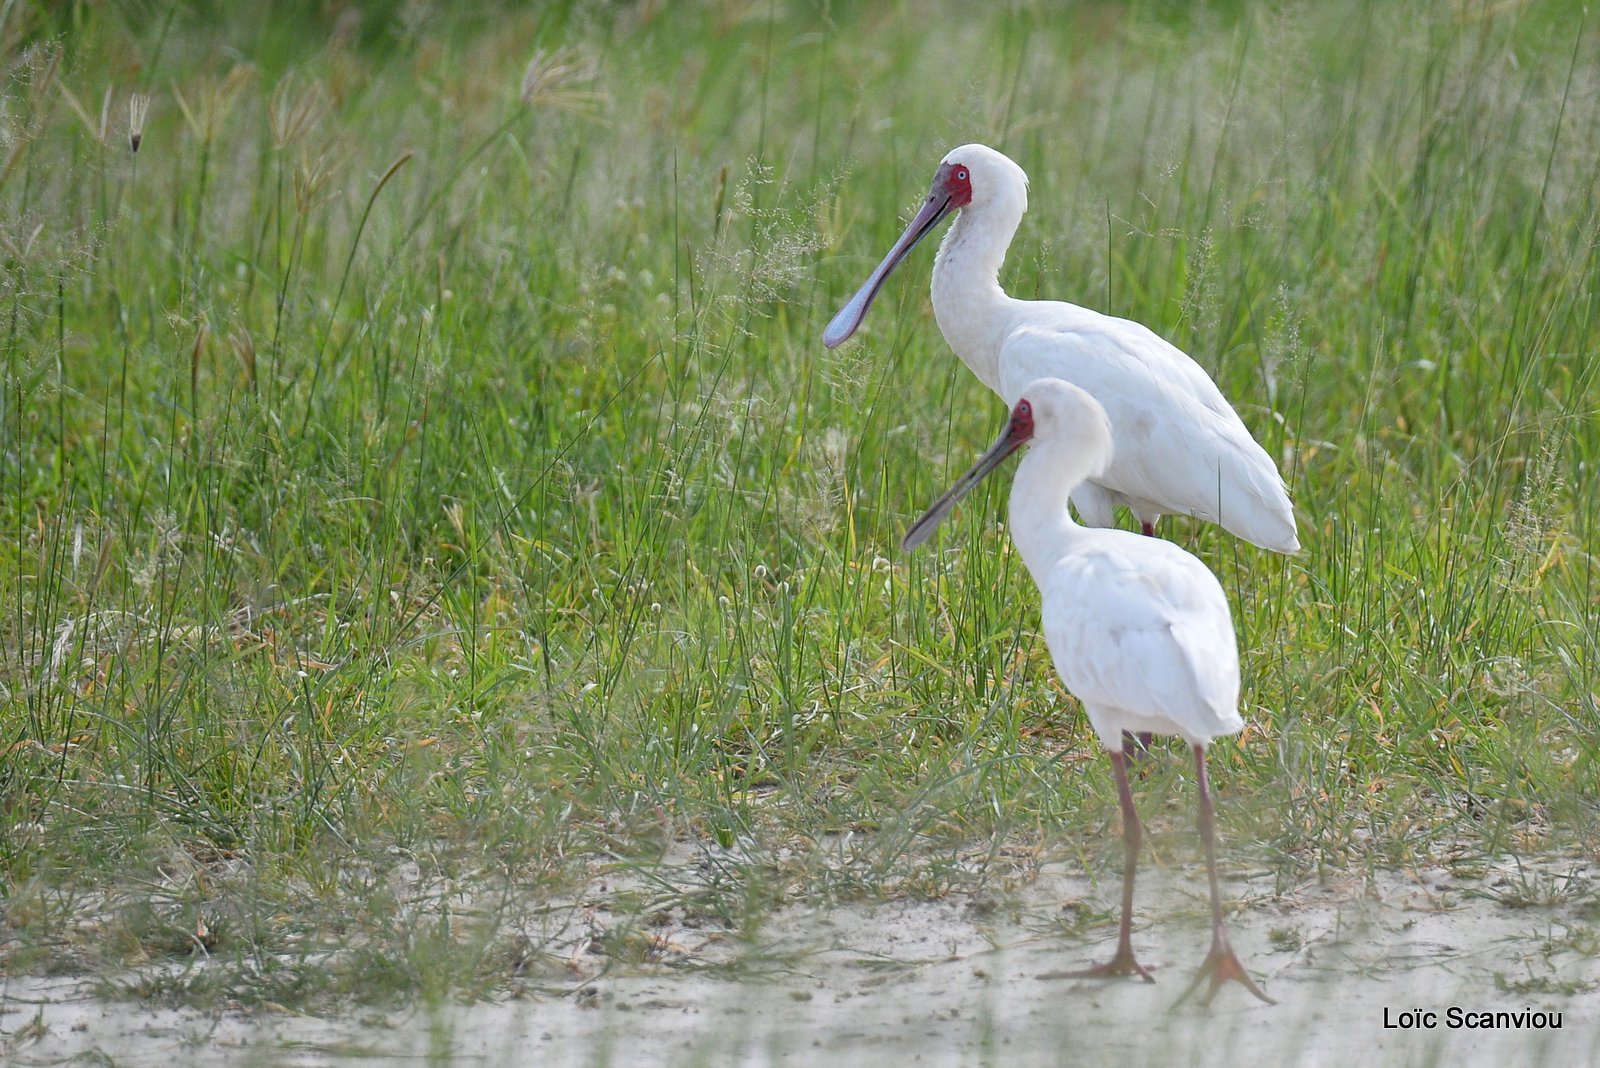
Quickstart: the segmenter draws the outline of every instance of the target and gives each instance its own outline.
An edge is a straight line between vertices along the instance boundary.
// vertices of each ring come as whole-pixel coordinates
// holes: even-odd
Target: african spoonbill
[[[1174,544],[1120,530],[1078,526],[1066,510],[1068,494],[1086,479],[1101,475],[1113,461],[1112,427],[1103,406],[1084,390],[1060,380],[1045,378],[1024,386],[1002,437],[911,527],[902,544],[909,551],[924,542],[957,502],[1009,455],[1031,441],[1014,477],[1009,506],[1011,536],[1042,594],[1043,634],[1065,687],[1080,699],[1099,738],[1111,752],[1123,823],[1125,858],[1118,948],[1112,960],[1074,974],[1082,976],[1151,975],[1135,958],[1130,939],[1133,886],[1142,830],[1127,778],[1126,732],[1156,732],[1181,735],[1193,749],[1199,800],[1198,824],[1208,863],[1213,943],[1185,998],[1208,977],[1207,1004],[1225,981],[1238,981],[1257,997],[1269,1002],[1234,955],[1223,921],[1215,848],[1214,817],[1204,750],[1212,739],[1241,730],[1239,660],[1227,601],[1220,583],[1202,562]]]

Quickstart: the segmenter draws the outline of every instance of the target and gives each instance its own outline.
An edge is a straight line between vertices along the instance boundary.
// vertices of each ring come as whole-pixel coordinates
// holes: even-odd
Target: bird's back
[[[1104,475],[1094,480],[1137,511],[1190,515],[1219,524],[1236,535],[1265,548],[1291,553],[1298,548],[1292,505],[1276,467],[1205,372],[1192,358],[1140,324],[1059,302],[1015,302],[1018,311],[1000,349],[999,371],[1001,394],[1012,405],[1026,385],[1041,377],[1061,378],[1086,390],[1106,409],[1115,437],[1114,457]]]
[[[1066,688],[1085,703],[1099,735],[1111,746],[1122,729],[1174,733],[1198,745],[1243,728],[1238,711],[1239,661],[1227,600],[1215,576],[1199,560],[1170,543],[1116,530],[1081,529],[1071,548],[1040,578],[1045,638]]]

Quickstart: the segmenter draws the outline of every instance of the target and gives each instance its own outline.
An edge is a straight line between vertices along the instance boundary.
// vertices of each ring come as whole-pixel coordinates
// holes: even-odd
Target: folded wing
[[[1115,447],[1111,466],[1096,482],[1131,501],[1147,502],[1163,513],[1192,515],[1220,525],[1237,536],[1268,549],[1290,553],[1299,548],[1292,505],[1276,467],[1205,372],[1191,357],[1139,324],[1058,302],[1036,302],[1003,342],[999,364],[1002,396],[1013,405],[1029,383],[1041,377],[1059,377],[1088,391],[1105,409],[1113,429]]]

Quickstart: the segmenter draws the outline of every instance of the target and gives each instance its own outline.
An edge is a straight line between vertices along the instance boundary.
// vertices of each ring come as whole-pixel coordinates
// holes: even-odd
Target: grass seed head
[[[273,89],[268,110],[268,117],[275,146],[281,150],[298,142],[319,122],[329,109],[329,102],[326,94],[318,84],[300,85],[291,73],[281,79]]]
[[[254,65],[241,63],[234,66],[221,81],[209,79],[204,82],[200,93],[192,105],[177,86],[173,85],[173,93],[192,135],[207,146],[211,145],[233,111],[240,92],[255,75]]]
[[[75,94],[63,83],[60,87],[61,96],[97,145],[104,146],[108,137],[110,107],[114,92],[109,86],[105,89],[102,100],[102,106],[97,120],[91,116]]]
[[[294,194],[297,210],[301,215],[306,214],[317,201],[337,167],[337,163],[327,151],[315,154],[303,153],[294,174]]]
[[[245,374],[248,387],[252,393],[258,390],[258,381],[256,352],[252,336],[245,326],[241,325],[230,333],[230,344]]]
[[[128,131],[130,151],[137,153],[141,146],[150,100],[148,95],[136,92],[130,96],[128,104]]]
[[[554,52],[537,49],[524,72],[519,94],[523,105],[587,114],[596,110],[609,100],[605,93],[576,87],[594,81],[598,72],[596,63],[569,49],[561,49]]]

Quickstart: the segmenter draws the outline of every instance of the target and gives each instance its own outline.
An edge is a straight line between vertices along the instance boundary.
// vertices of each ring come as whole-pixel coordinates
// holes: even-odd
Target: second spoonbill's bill
[[[1118,506],[1129,509],[1149,535],[1161,514],[1183,514],[1209,521],[1260,547],[1286,553],[1299,549],[1293,508],[1277,468],[1198,362],[1144,326],[1060,301],[1027,301],[1007,296],[997,280],[1005,255],[1027,206],[1028,179],[1017,163],[986,145],[970,144],[951,150],[937,169],[929,195],[889,253],[827,326],[822,339],[832,349],[856,332],[884,281],[907,254],[951,212],[958,215],[936,254],[931,285],[934,313],[947,343],[980,380],[1012,407],[1028,384],[1041,377],[1061,379],[1085,389],[1102,405],[1110,421],[1117,449],[1108,467],[1073,490],[1072,501],[1086,525],[1113,527]]]
[[[1001,438],[913,526],[902,543],[907,550],[920,546],[960,499],[1013,452],[1032,441],[1014,477],[1009,506],[1011,536],[1041,592],[1043,631],[1054,663],[1066,688],[1082,701],[1091,725],[1111,754],[1123,822],[1125,856],[1118,947],[1112,960],[1074,974],[1090,977],[1137,974],[1150,982],[1149,972],[1135,958],[1131,943],[1132,896],[1141,829],[1127,777],[1128,731],[1181,735],[1193,749],[1199,798],[1199,828],[1206,854],[1212,917],[1212,947],[1183,998],[1208,979],[1207,1003],[1226,981],[1237,981],[1261,1000],[1271,1002],[1237,960],[1224,926],[1215,853],[1214,813],[1207,772],[1206,747],[1212,739],[1241,730],[1239,661],[1228,603],[1220,583],[1200,560],[1173,544],[1124,531],[1088,529],[1073,522],[1066,510],[1068,492],[1103,471],[1114,456],[1112,433],[1104,408],[1083,390],[1059,380],[1046,379],[1026,385]]]

